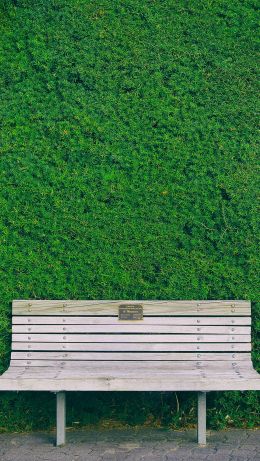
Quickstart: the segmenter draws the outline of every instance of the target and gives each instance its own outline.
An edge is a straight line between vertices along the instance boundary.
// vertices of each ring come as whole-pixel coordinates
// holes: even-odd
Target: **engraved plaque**
[[[139,304],[125,304],[119,306],[118,320],[133,320],[131,321],[138,320],[143,320],[143,306]]]

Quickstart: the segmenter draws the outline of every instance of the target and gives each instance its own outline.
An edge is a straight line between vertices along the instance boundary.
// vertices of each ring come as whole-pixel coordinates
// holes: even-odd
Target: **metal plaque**
[[[138,320],[143,320],[143,306],[139,304],[125,304],[119,306],[118,319],[119,320],[133,320],[131,321]]]

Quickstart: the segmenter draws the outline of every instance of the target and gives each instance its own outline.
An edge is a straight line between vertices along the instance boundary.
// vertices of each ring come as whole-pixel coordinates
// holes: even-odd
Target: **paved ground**
[[[54,447],[54,433],[10,434],[0,434],[0,461],[7,461],[197,461],[260,461],[260,430],[231,430],[208,433],[208,445],[204,447],[197,447],[195,440],[196,435],[195,431],[174,431],[149,429],[136,430],[71,431],[67,431],[67,446],[58,448]]]

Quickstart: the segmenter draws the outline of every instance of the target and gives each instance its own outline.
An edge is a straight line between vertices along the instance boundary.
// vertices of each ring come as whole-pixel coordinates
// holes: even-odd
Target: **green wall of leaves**
[[[259,276],[258,244],[259,226],[256,209],[257,181],[256,93],[257,83],[257,2],[252,0],[40,0],[2,0],[0,21],[2,50],[0,57],[1,101],[0,188],[0,371],[7,369],[9,359],[11,324],[11,300],[15,298],[107,299],[249,299],[253,301],[254,365],[259,368],[256,336],[260,310],[257,287]],[[111,419],[119,424],[149,424],[177,426],[196,422],[195,394],[93,394],[86,394],[69,399],[69,423],[98,424]],[[49,427],[54,424],[54,399],[48,394],[21,394],[1,393],[0,426],[2,430],[18,430]],[[209,397],[209,424],[213,427],[222,427],[228,424],[252,426],[259,423],[259,402],[257,393],[212,393]]]

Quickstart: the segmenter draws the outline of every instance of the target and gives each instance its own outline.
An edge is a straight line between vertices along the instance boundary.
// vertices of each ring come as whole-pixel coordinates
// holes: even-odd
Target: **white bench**
[[[12,350],[10,367],[0,378],[0,390],[19,391],[49,391],[57,393],[57,445],[65,444],[65,391],[198,391],[198,443],[206,444],[206,392],[225,390],[260,390],[260,376],[253,368],[251,360],[251,309],[249,301],[66,301],[18,300],[13,302],[12,335]]]

